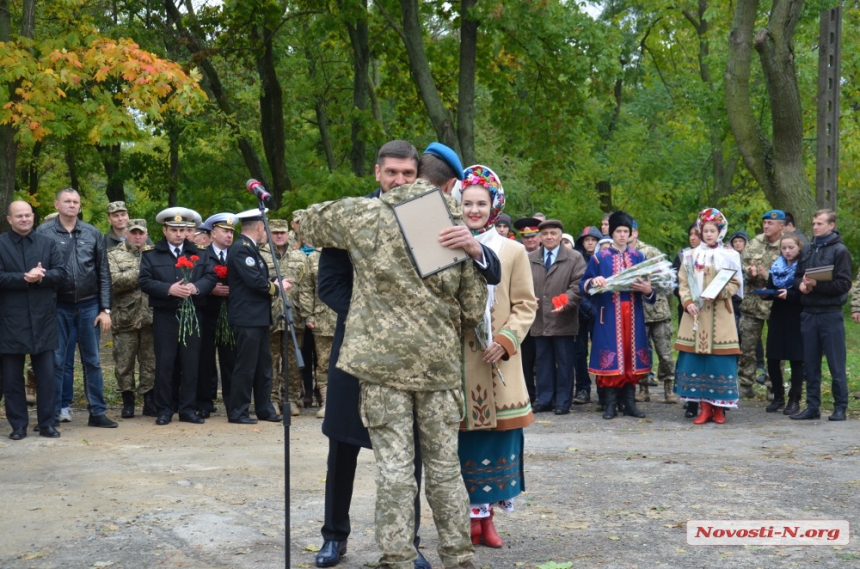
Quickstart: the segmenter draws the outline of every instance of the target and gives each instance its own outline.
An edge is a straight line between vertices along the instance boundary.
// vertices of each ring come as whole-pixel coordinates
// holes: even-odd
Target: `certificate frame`
[[[701,294],[701,298],[712,301],[716,299],[730,281],[737,273],[737,269],[723,268],[717,274],[711,282]]]
[[[832,282],[833,276],[834,265],[828,265],[826,266],[818,267],[809,269],[805,272],[805,276],[818,282]]]
[[[417,272],[422,279],[467,260],[469,256],[464,249],[450,249],[441,245],[438,239],[439,233],[444,229],[455,225],[441,189],[436,188],[398,203],[392,206],[402,234],[413,259]]]

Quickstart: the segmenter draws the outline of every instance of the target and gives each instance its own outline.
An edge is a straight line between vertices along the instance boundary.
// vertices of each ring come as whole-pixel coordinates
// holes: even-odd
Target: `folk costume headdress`
[[[494,228],[501,215],[502,215],[505,203],[505,194],[498,176],[488,167],[481,165],[474,165],[467,168],[463,171],[463,180],[460,187],[456,188],[451,194],[458,202],[462,202],[462,191],[471,186],[480,186],[488,190],[491,202],[491,211],[487,222],[484,227],[472,232],[477,235],[485,233]]]

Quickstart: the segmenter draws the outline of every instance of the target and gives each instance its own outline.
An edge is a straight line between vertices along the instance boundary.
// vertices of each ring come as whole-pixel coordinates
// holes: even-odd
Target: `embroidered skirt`
[[[717,406],[724,407],[736,408],[739,398],[737,372],[737,355],[727,355],[697,354],[686,352],[680,352],[676,368],[674,391],[684,401],[705,401]]]
[[[483,430],[459,432],[459,455],[462,475],[469,495],[469,504],[483,504],[509,500],[525,490],[523,458],[524,437],[522,428],[513,430],[497,431],[489,431]]]

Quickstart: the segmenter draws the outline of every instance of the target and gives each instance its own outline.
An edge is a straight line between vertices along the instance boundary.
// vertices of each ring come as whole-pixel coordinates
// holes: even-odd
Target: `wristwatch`
[[[104,309],[103,312],[109,315],[111,314],[111,310],[109,309]]]

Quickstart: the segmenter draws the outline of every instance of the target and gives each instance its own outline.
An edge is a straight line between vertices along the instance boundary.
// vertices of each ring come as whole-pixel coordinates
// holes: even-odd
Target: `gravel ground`
[[[541,415],[526,431],[526,487],[513,514],[498,514],[496,525],[506,544],[500,551],[478,546],[475,564],[481,567],[644,567],[854,567],[860,558],[856,540],[846,546],[689,546],[684,528],[688,519],[778,520],[783,519],[849,519],[855,534],[860,508],[860,423],[798,422],[763,412],[764,403],[744,403],[742,409],[728,413],[728,424],[694,427],[677,405],[642,403],[647,419],[602,420],[593,405],[579,406],[568,416]],[[222,412],[201,426],[175,422],[160,428],[149,418],[124,419],[117,430],[87,428],[85,411],[79,410],[70,424],[62,424],[60,439],[50,440],[32,436],[18,443],[5,438],[10,430],[4,418],[0,441],[0,568],[275,568],[284,567],[284,428],[270,422],[248,427],[228,424]],[[311,568],[321,526],[327,444],[310,409],[291,426],[291,566]],[[371,452],[361,452],[352,509],[353,531],[342,567],[355,568],[374,564],[378,554],[373,535],[374,466]],[[425,503],[422,522],[422,551],[437,569],[441,569],[431,514]]]

